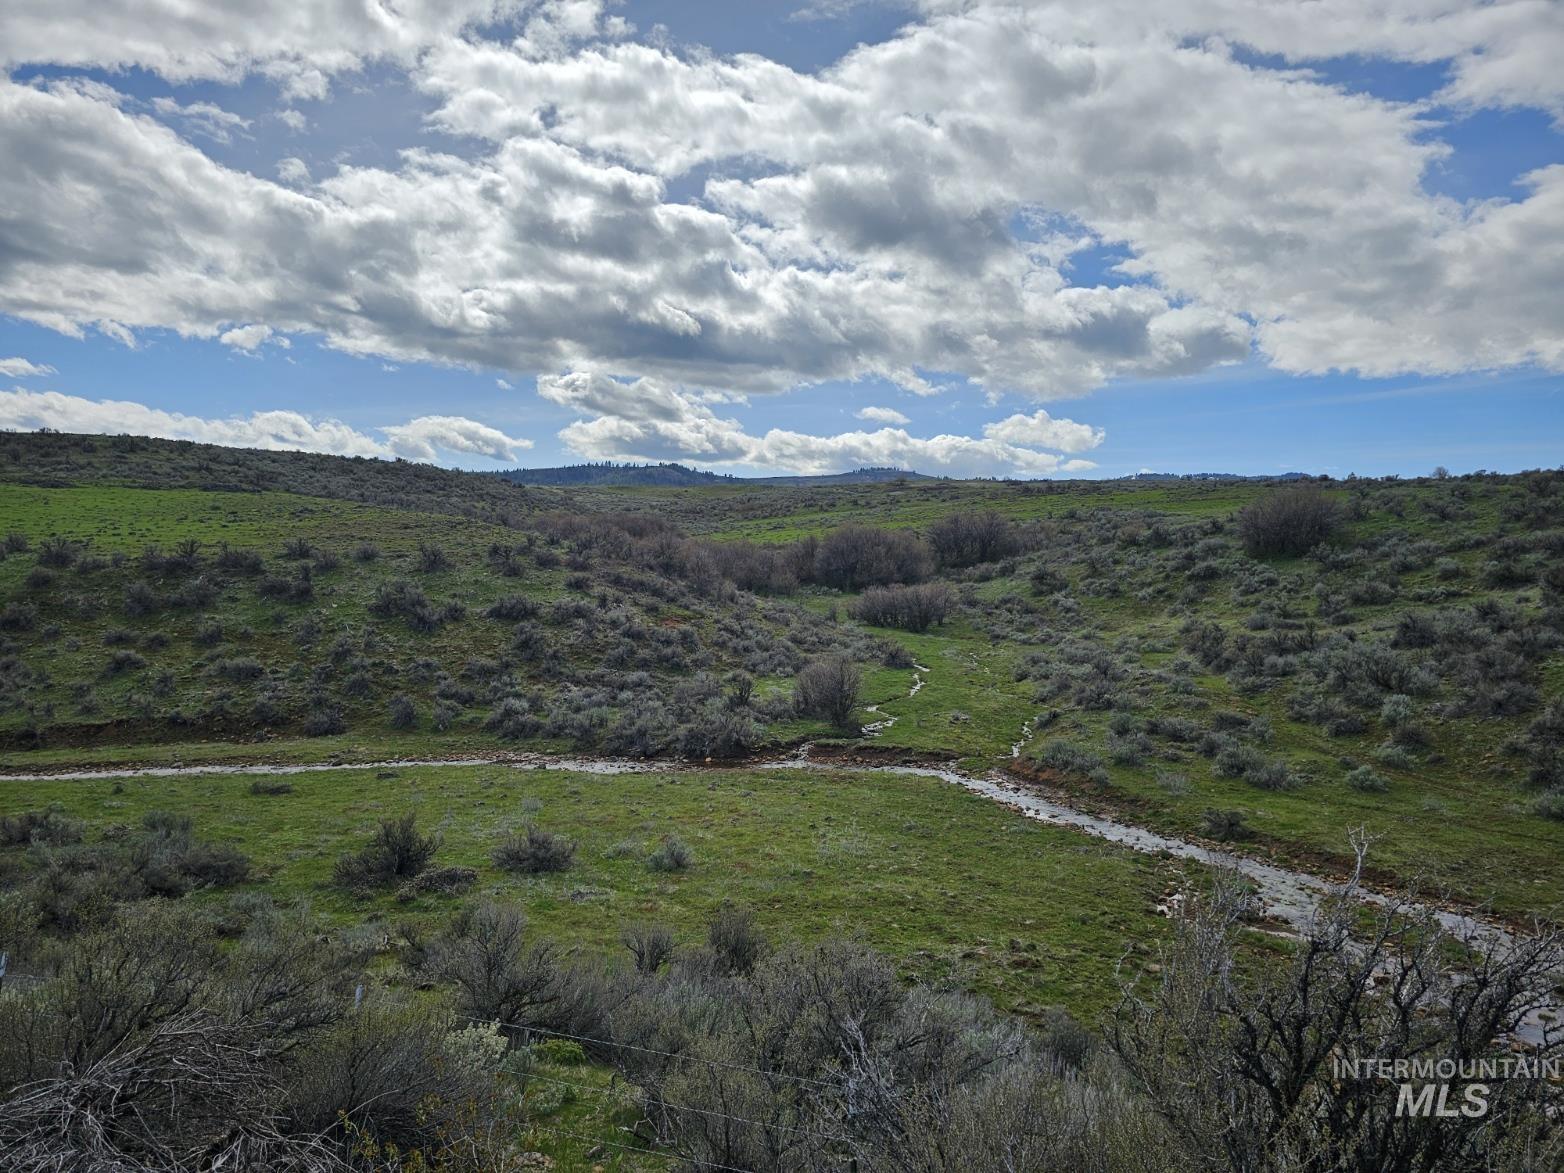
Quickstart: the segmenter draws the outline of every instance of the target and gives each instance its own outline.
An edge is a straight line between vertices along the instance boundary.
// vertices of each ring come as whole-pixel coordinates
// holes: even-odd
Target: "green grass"
[[[876,745],[924,753],[951,753],[975,769],[1005,756],[1026,721],[1035,715],[1037,708],[1013,679],[1014,649],[991,643],[958,619],[933,633],[920,635],[883,631],[910,650],[918,664],[928,669],[916,695],[908,696],[914,674],[910,669],[896,674],[899,687],[888,694],[876,692],[874,697],[889,696],[881,705],[881,715],[898,719],[874,740]]]
[[[671,513],[695,531],[774,544],[822,534],[844,524],[865,524],[888,528],[923,527],[951,512],[990,509],[1018,521],[1054,518],[1073,510],[1100,508],[1153,511],[1183,517],[1222,516],[1236,511],[1266,489],[1256,484],[1195,482],[1173,485],[1125,485],[1108,482],[1062,482],[1044,486],[1028,483],[978,482],[910,482],[898,485],[854,485],[812,490],[778,490],[764,513],[755,506],[756,490],[726,487],[687,489],[632,488],[592,490],[594,500],[615,502],[617,508]]]
[[[345,925],[444,915],[454,899],[426,896],[404,905],[390,891],[362,900],[331,885],[333,861],[373,831],[377,818],[415,811],[422,827],[442,836],[437,863],[480,868],[480,891],[522,903],[537,932],[592,950],[615,953],[623,926],[640,920],[667,923],[685,944],[699,939],[709,915],[726,899],[752,905],[763,928],[776,940],[853,935],[899,959],[908,974],[977,990],[1022,1013],[1058,1005],[1091,1020],[1116,1000],[1115,965],[1127,948],[1143,956],[1164,924],[1152,909],[1178,867],[1027,820],[985,799],[939,780],[891,775],[781,771],[691,771],[605,776],[487,766],[405,768],[386,778],[369,769],[293,775],[291,794],[254,795],[245,776],[0,783],[0,814],[57,804],[99,833],[113,823],[135,824],[149,810],[170,809],[192,816],[201,835],[237,844],[259,869],[255,888],[285,900],[307,900],[317,912]],[[488,854],[502,833],[529,820],[578,840],[575,864],[564,874],[520,878],[494,868]],[[686,874],[660,874],[647,868],[644,856],[671,832],[692,845],[697,862]]]
[[[637,1170],[667,1170],[670,1158],[661,1152],[642,1156],[631,1151],[645,1146],[631,1131],[644,1115],[637,1093],[608,1068],[585,1063],[536,1062],[530,1069],[524,1098],[527,1126],[517,1139],[523,1151],[540,1151],[552,1158],[559,1173],[587,1173],[592,1170],[615,1173]]]
[[[501,527],[440,514],[391,510],[370,505],[278,492],[245,493],[183,489],[149,489],[99,485],[67,488],[41,488],[0,482],[0,514],[5,532],[20,532],[36,542],[52,534],[91,543],[94,553],[135,552],[151,542],[166,547],[192,537],[212,548],[221,543],[271,552],[296,535],[337,548],[343,553],[357,541],[374,541],[390,553],[414,550],[420,541],[471,542],[509,533]]]
[[[130,622],[116,611],[124,573],[60,574],[64,638],[18,637],[24,659],[47,670],[52,684],[37,691],[76,732],[38,750],[4,754],[0,769],[19,771],[130,762],[312,761],[454,756],[509,748],[482,731],[482,697],[444,733],[428,728],[429,690],[416,691],[421,725],[409,733],[390,730],[385,708],[414,660],[430,660],[456,675],[470,657],[497,657],[507,645],[511,624],[482,619],[481,610],[502,594],[521,593],[546,603],[567,593],[565,569],[529,569],[522,580],[499,578],[481,564],[489,541],[517,539],[515,532],[476,521],[290,494],[0,484],[7,525],[37,540],[52,532],[88,541],[99,555],[192,538],[260,549],[275,570],[282,541],[297,534],[345,556],[360,539],[382,547],[380,562],[317,574],[316,599],[305,608],[257,600],[246,582],[231,583],[211,610],[228,629],[222,646],[208,651],[191,643],[200,614],[166,612]],[[846,522],[918,527],[953,510],[985,508],[1040,522],[1063,554],[1106,552],[1114,591],[1092,590],[1092,573],[1077,557],[1060,559],[1079,612],[1062,615],[1030,592],[1027,561],[992,579],[966,585],[978,603],[924,636],[880,630],[930,669],[917,696],[907,696],[914,672],[865,664],[865,701],[896,722],[864,746],[954,757],[975,770],[1005,764],[1024,723],[1050,706],[1016,670],[1023,659],[1061,634],[1137,648],[1143,669],[1160,670],[1182,654],[1179,624],[1191,613],[1239,632],[1256,604],[1222,578],[1198,588],[1176,577],[1119,568],[1135,552],[1104,527],[1084,537],[1085,519],[1096,509],[1122,512],[1130,530],[1153,518],[1222,520],[1266,489],[1254,484],[913,483],[822,488],[593,489],[557,495],[564,505],[667,515],[697,533],[777,542],[823,532]],[[1334,738],[1287,716],[1289,684],[1243,696],[1221,675],[1204,674],[1188,696],[1141,683],[1130,707],[1135,716],[1191,716],[1203,722],[1220,709],[1267,716],[1275,732],[1264,752],[1287,761],[1305,780],[1295,792],[1272,793],[1214,775],[1208,760],[1173,746],[1145,766],[1110,765],[1106,788],[1075,786],[1077,799],[1166,832],[1197,834],[1207,807],[1241,810],[1258,835],[1257,848],[1302,865],[1329,869],[1347,863],[1347,834],[1360,825],[1377,837],[1371,860],[1385,878],[1433,885],[1466,902],[1490,901],[1504,914],[1558,913],[1564,886],[1550,865],[1564,847],[1564,826],[1530,813],[1516,761],[1500,748],[1528,719],[1431,718],[1436,751],[1407,769],[1378,765],[1373,752],[1385,734],[1371,714],[1366,733]],[[241,688],[230,742],[213,741],[213,729],[124,719],[152,672],[174,670],[175,691],[158,706],[202,713],[220,690],[201,667],[212,655],[254,655],[280,680],[322,660],[338,631],[382,640],[365,652],[377,674],[371,696],[342,698],[351,731],[317,739],[245,726]],[[1526,494],[1518,480],[1469,485],[1456,522],[1438,520],[1421,503],[1444,490],[1430,485],[1375,486],[1340,539],[1344,546],[1397,531],[1410,540],[1525,532],[1502,508]],[[1417,594],[1443,593],[1452,607],[1493,599],[1535,614],[1534,591],[1488,589],[1479,577],[1488,549],[1451,549],[1461,573],[1446,580],[1429,565],[1402,573],[1396,600],[1356,605],[1343,634],[1383,640]],[[463,600],[470,616],[427,636],[371,619],[365,608],[379,582],[415,578],[435,601]],[[1109,715],[1061,704],[1062,718],[1027,744],[1028,755],[1060,736],[1102,751]],[[1037,642],[991,637],[981,623],[1005,598],[1021,599],[1054,634]],[[1309,559],[1269,561],[1281,584],[1270,592],[1309,611],[1316,586],[1330,577]],[[105,629],[121,625],[166,646],[143,646],[147,670],[106,677]],[[780,719],[768,731],[772,744],[841,739],[818,722]],[[1392,783],[1386,795],[1360,794],[1344,785],[1348,762],[1374,764]],[[437,541],[459,557],[455,569],[425,576],[411,567],[422,541]],[[20,598],[31,557],[0,561],[0,595]],[[1564,655],[1541,662],[1537,682],[1546,697],[1564,692]],[[815,612],[844,611],[851,597],[811,588],[796,598]],[[652,606],[647,620],[709,627],[710,615]],[[322,618],[327,632],[311,647],[297,644],[296,625],[305,613]],[[595,648],[559,647],[567,672],[592,665]],[[1162,769],[1188,776],[1187,792],[1171,793],[1155,780]],[[76,691],[90,685],[101,715],[74,712]],[[20,728],[27,715],[16,708],[0,715],[0,731]],[[788,679],[758,680],[757,696],[787,691]],[[526,749],[569,750],[564,742],[533,740]],[[1344,499],[1361,497],[1361,485],[1332,490]]]

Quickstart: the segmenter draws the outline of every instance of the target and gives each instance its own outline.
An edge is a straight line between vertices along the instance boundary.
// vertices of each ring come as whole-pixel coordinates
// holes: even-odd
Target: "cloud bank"
[[[1076,454],[1098,446],[1104,438],[1103,431],[1065,419],[1053,420],[1043,410],[1030,417],[1017,415],[985,429],[983,438],[946,434],[917,439],[898,426],[824,436],[774,428],[759,436],[747,432],[739,421],[718,415],[711,404],[685,390],[646,378],[626,382],[592,371],[539,379],[539,395],[587,417],[565,427],[559,435],[569,448],[587,460],[694,460],[715,464],[741,464],[813,475],[868,466],[894,466],[953,476],[1039,476],[1088,470],[1096,465],[1084,459],[1069,459],[1040,447]]]
[[[511,437],[490,427],[462,417],[427,416],[376,429],[386,437],[383,441],[335,419],[314,419],[293,411],[259,411],[243,417],[212,419],[155,409],[136,402],[90,399],[57,393],[14,388],[0,391],[0,429],[31,430],[46,428],[64,432],[102,434],[132,434],[229,446],[435,462],[444,453],[474,454],[498,461],[516,461],[518,452],[533,446],[530,440]]]
[[[459,151],[409,145],[387,165],[306,167],[293,146],[271,166],[281,183],[218,162],[201,147],[252,129],[212,101],[130,101],[102,79],[0,77],[0,311],[62,332],[128,339],[159,328],[248,350],[308,333],[347,353],[537,374],[542,395],[583,413],[561,435],[575,451],[714,461],[908,461],[974,469],[989,459],[1032,471],[1101,443],[1101,432],[1039,413],[1011,415],[975,437],[911,438],[899,413],[865,417],[883,428],[818,438],[780,430],[756,437],[712,409],[713,395],[771,394],[822,381],[879,378],[921,396],[959,385],[1042,402],[1083,395],[1113,380],[1175,378],[1255,356],[1282,372],[1435,375],[1528,365],[1564,370],[1564,250],[1544,246],[1564,223],[1564,164],[1530,171],[1512,198],[1460,201],[1438,194],[1432,178],[1448,157],[1438,110],[1532,107],[1564,120],[1564,6],[1542,0],[1101,0],[923,0],[902,32],[809,75],[759,56],[684,51],[634,30],[597,0],[414,0],[391,7],[339,0],[265,1],[238,16],[237,1],[21,0],[0,11],[0,63],[151,71],[173,82],[271,77],[287,100],[322,97],[372,65],[403,71]],[[1440,67],[1445,76],[1434,102],[1393,102],[1332,84],[1313,65],[1349,55]]]

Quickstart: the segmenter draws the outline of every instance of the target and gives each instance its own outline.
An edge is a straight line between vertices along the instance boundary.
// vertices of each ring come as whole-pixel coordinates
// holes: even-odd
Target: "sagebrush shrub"
[[[487,608],[484,612],[485,617],[498,620],[515,621],[532,619],[539,615],[541,609],[535,601],[520,595],[509,595],[498,600]]]
[[[1088,776],[1104,764],[1101,756],[1086,747],[1065,739],[1051,739],[1034,755],[1040,765],[1067,775]]]
[[[1350,770],[1346,776],[1346,782],[1349,787],[1360,792],[1381,793],[1388,791],[1389,787],[1388,780],[1368,766],[1364,765]]]
[[[359,851],[339,857],[334,869],[336,882],[346,887],[360,887],[387,883],[415,876],[428,867],[439,845],[438,836],[420,834],[417,829],[415,813],[409,812],[397,818],[382,819],[369,841]]]
[[[404,693],[393,698],[389,704],[388,717],[389,723],[394,730],[405,730],[414,727],[417,721],[417,709],[412,699]]]
[[[493,862],[502,869],[529,874],[539,874],[565,871],[571,866],[577,846],[575,841],[529,824],[521,832],[509,835],[496,846],[492,853]]]
[[[30,631],[36,626],[39,612],[36,606],[30,603],[14,603],[8,603],[0,615],[0,630],[11,632],[21,632]]]
[[[694,853],[688,844],[676,835],[669,835],[664,837],[657,847],[647,858],[647,865],[651,870],[659,872],[681,872],[689,869],[694,864]]]
[[[1202,813],[1201,832],[1208,837],[1222,841],[1231,841],[1247,839],[1253,836],[1253,830],[1249,828],[1241,811],[1210,808]]]
[[[0,845],[24,845],[38,843],[56,846],[79,842],[83,838],[84,824],[79,820],[69,818],[59,809],[53,807],[43,810],[26,811],[18,814],[0,816]]]

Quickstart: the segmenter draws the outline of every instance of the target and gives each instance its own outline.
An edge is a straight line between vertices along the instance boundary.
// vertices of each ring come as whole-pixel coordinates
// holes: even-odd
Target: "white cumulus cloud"
[[[1013,417],[1031,422],[1033,435],[985,435],[981,438],[950,434],[918,439],[897,426],[825,436],[774,428],[759,436],[747,432],[739,421],[718,415],[705,396],[651,379],[619,380],[597,372],[578,371],[537,380],[541,396],[591,417],[568,425],[558,433],[568,448],[589,460],[689,460],[712,464],[744,464],[784,472],[811,474],[845,471],[864,466],[895,466],[955,476],[1033,476],[1094,468],[1091,462],[1037,450],[1047,446],[1074,453],[1102,442],[1103,432],[1062,418],[1046,429],[1033,417]]]
[[[0,429],[31,430],[46,428],[64,432],[102,434],[133,434],[230,446],[386,458],[399,456],[420,461],[435,461],[440,451],[481,455],[496,460],[514,460],[518,451],[533,446],[530,440],[509,437],[495,429],[462,417],[428,416],[376,429],[387,437],[384,441],[337,420],[312,418],[291,410],[258,411],[246,416],[214,419],[153,408],[133,401],[95,400],[53,392],[38,392],[15,388],[0,391]]]
[[[1438,374],[1525,365],[1564,370],[1564,251],[1550,246],[1564,220],[1564,164],[1534,169],[1508,197],[1463,202],[1438,193],[1431,174],[1451,157],[1433,106],[1352,92],[1309,66],[1345,56],[1439,65],[1449,78],[1438,99],[1464,108],[1528,106],[1562,114],[1564,6],[1544,0],[1101,0],[924,0],[901,33],[810,74],[758,56],[673,51],[659,36],[642,38],[599,0],[287,0],[13,0],[0,10],[0,189],[0,312],[75,335],[92,329],[129,342],[145,329],[259,345],[262,328],[393,362],[426,360],[541,377],[540,393],[584,413],[567,431],[578,448],[740,459],[761,441],[712,409],[716,395],[778,392],[823,381],[879,378],[921,395],[955,383],[1041,401],[1083,395],[1112,380],[1178,377],[1257,355],[1281,371]],[[461,149],[416,145],[372,167],[342,164],[313,182],[301,160],[284,160],[277,183],[216,161],[191,139],[240,133],[244,120],[204,101],[136,102],[97,80],[17,80],[14,66],[151,70],[174,82],[267,75],[291,95],[327,95],[331,79],[375,63],[404,71]],[[967,441],[1022,451],[1043,436],[1066,454],[1091,434],[1018,415]],[[1092,245],[1124,254],[1113,282],[1075,281],[1069,258]],[[894,426],[837,439],[833,453],[904,444]],[[555,372],[613,371],[625,393]],[[778,438],[802,462],[808,443]]]
[[[383,426],[379,430],[388,437],[391,449],[399,455],[412,459],[434,461],[439,450],[484,456],[497,461],[514,460],[518,450],[533,447],[532,440],[511,437],[495,428],[459,416],[423,416],[402,425]]]
[[[250,120],[208,102],[199,102],[183,105],[170,97],[160,96],[152,100],[152,108],[161,118],[179,123],[188,131],[225,145],[231,143],[234,134],[244,132],[251,124]]]
[[[911,422],[909,417],[894,409],[878,406],[867,406],[858,410],[855,414],[857,418],[867,421],[895,425],[903,425]]]
[[[402,0],[396,5],[347,0],[10,0],[0,8],[0,64],[11,66],[40,62],[115,69],[138,66],[179,82],[206,79],[232,82],[257,71],[276,80],[294,95],[323,97],[331,77],[377,60],[411,62],[422,49],[477,24],[503,19],[540,5],[523,0]]]
[[[293,156],[282,158],[277,164],[276,171],[281,182],[289,186],[298,186],[308,184],[312,177],[308,166],[303,160]]]
[[[55,368],[48,365],[34,363],[24,357],[8,357],[0,360],[0,376],[16,378],[39,377],[56,373]]]
[[[219,341],[223,344],[244,351],[252,351],[272,337],[273,332],[270,327],[262,324],[251,324],[232,328],[219,335]]]
[[[986,437],[1011,444],[1032,445],[1073,453],[1085,451],[1098,447],[1106,437],[1104,431],[1100,428],[1061,418],[1053,418],[1043,409],[1029,415],[1016,414],[997,422],[986,425],[983,430]]]

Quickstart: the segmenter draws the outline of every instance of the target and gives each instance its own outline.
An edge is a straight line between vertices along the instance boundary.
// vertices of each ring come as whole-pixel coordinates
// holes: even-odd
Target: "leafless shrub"
[[[849,608],[854,618],[874,626],[892,627],[916,633],[926,632],[929,628],[945,621],[955,606],[954,591],[945,583],[932,583],[914,586],[869,587]]]
[[[64,569],[72,565],[81,554],[81,545],[58,535],[52,535],[40,542],[36,558],[39,566],[55,569]]]
[[[552,1010],[566,996],[556,948],[549,942],[530,938],[525,917],[519,908],[483,900],[462,909],[453,920],[443,938],[436,942],[425,967],[433,974],[455,985],[457,1012],[478,1020],[498,1023],[507,1029],[550,1023]]]
[[[922,541],[910,531],[883,530],[857,525],[847,525],[834,530],[820,541],[816,555],[815,576],[822,584],[844,590],[858,591],[868,586],[918,582],[927,577],[932,567],[932,556]]]
[[[933,524],[928,531],[928,541],[940,565],[955,568],[972,566],[1014,556],[1021,548],[1020,536],[1009,521],[994,511],[977,513],[960,513],[950,515]]]
[[[1487,1114],[1403,1115],[1392,1086],[1376,1079],[1338,1078],[1331,1060],[1448,1060],[1457,1065],[1493,1055],[1499,1038],[1548,998],[1559,941],[1550,933],[1505,942],[1469,935],[1452,943],[1431,912],[1399,900],[1377,909],[1367,932],[1359,931],[1355,881],[1308,925],[1291,956],[1255,970],[1238,964],[1236,945],[1248,900],[1235,883],[1183,903],[1185,908],[1150,989],[1127,988],[1108,1038],[1130,1074],[1201,1169],[1317,1169],[1323,1156],[1335,1167],[1366,1169],[1439,1169],[1552,1167],[1564,1142],[1547,1124],[1559,1094],[1546,1080],[1513,1079],[1490,1083]],[[1459,974],[1452,972],[1451,948],[1469,958]]]
[[[713,916],[708,928],[707,946],[723,971],[730,974],[749,975],[770,947],[756,924],[753,910],[725,901]]]
[[[807,665],[795,680],[795,706],[800,714],[828,720],[836,728],[844,730],[851,728],[860,703],[862,676],[856,664],[842,656],[832,656]]]
[[[402,618],[412,630],[426,633],[436,630],[445,619],[429,600],[420,586],[406,579],[396,579],[379,584],[368,609],[370,613],[378,618]]]
[[[627,927],[621,935],[621,942],[633,957],[637,973],[647,975],[656,974],[672,956],[675,948],[675,939],[672,931],[664,926],[639,924]]]
[[[246,549],[235,549],[223,543],[219,549],[213,563],[219,569],[233,573],[246,574],[258,574],[264,570],[264,560],[258,551]]]
[[[397,900],[407,902],[425,894],[444,895],[457,895],[468,891],[476,885],[478,877],[477,869],[461,866],[448,866],[426,869],[400,885],[397,891]]]
[[[1339,522],[1339,507],[1320,490],[1311,486],[1298,486],[1273,491],[1246,506],[1238,515],[1238,531],[1248,553],[1255,557],[1304,555],[1330,538]]]
[[[439,572],[448,569],[451,565],[450,559],[443,548],[436,544],[427,542],[421,542],[418,549],[417,564],[419,570],[425,573]]]

